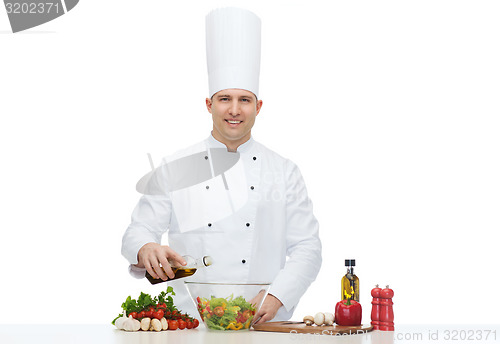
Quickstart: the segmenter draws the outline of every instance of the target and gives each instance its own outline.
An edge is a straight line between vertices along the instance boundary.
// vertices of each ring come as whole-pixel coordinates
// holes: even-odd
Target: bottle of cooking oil
[[[146,271],[146,277],[150,282],[151,284],[155,284],[168,281],[186,277],[193,275],[197,270],[199,268],[210,266],[212,263],[212,258],[209,256],[205,256],[199,259],[195,259],[188,255],[182,257],[188,263],[183,266],[179,264],[175,261],[169,259],[168,261],[174,274],[175,274],[174,278],[169,278],[165,281],[159,278],[155,279]]]
[[[347,268],[347,272],[342,278],[341,282],[341,286],[342,300],[349,298],[359,302],[359,279],[354,273],[355,259],[345,259],[345,265]]]

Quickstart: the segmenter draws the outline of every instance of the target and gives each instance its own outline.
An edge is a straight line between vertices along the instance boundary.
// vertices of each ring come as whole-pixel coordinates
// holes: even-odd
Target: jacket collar
[[[227,148],[225,144],[215,139],[211,133],[207,140],[208,142],[208,146],[211,148]],[[240,145],[236,150],[240,153],[248,152],[253,145],[254,141],[253,137],[250,137],[250,139],[244,143]]]

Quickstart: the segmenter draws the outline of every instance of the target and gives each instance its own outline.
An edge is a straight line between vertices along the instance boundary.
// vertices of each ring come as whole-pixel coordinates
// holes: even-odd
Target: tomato
[[[237,322],[243,323],[248,319],[244,317],[244,313],[238,312],[236,319]]]
[[[162,319],[164,315],[164,311],[161,309],[160,309],[155,312],[153,312],[153,317],[159,320],[161,320],[161,317]]]
[[[152,307],[147,308],[149,309],[144,309],[145,313],[146,311],[146,315],[148,318],[152,318],[153,316],[154,311],[155,313],[155,309]]]
[[[177,321],[179,324],[179,329],[184,330],[187,326],[187,325],[186,321],[185,321],[181,319],[182,320],[177,320]]]
[[[128,314],[130,315],[128,316],[132,316],[135,320],[136,318],[137,320],[138,314],[137,312],[132,312]]]
[[[215,307],[213,311],[213,312],[216,316],[221,317],[224,315],[224,310],[223,308],[219,306],[220,307]]]
[[[165,310],[167,307],[165,303],[159,303],[157,307],[158,308],[160,308]]]
[[[181,319],[182,320],[178,320],[178,325],[179,329],[183,330],[184,329],[185,329],[187,325],[186,322],[187,321],[185,321]]]
[[[194,326],[193,322],[189,320],[187,320],[186,323],[186,328],[188,329],[192,329]]]
[[[197,328],[199,326],[199,322],[198,319],[194,319],[193,322],[193,328]]]
[[[246,309],[248,310],[246,310],[243,312],[243,316],[245,319],[245,321],[252,315],[250,311],[251,310]]]
[[[146,317],[146,313],[143,309],[143,311],[139,312],[137,316],[137,319],[141,319],[145,317]]]
[[[177,330],[179,326],[178,322],[176,321],[178,320],[168,320],[168,330]]]

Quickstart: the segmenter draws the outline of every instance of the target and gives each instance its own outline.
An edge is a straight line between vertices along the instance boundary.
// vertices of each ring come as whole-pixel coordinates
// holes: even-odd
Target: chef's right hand
[[[168,246],[163,246],[157,243],[151,242],[142,246],[138,253],[138,262],[137,267],[146,269],[152,277],[156,279],[159,278],[165,281],[168,277],[173,278],[174,274],[167,259],[173,260],[177,262],[181,265],[187,265],[183,257],[173,250]]]

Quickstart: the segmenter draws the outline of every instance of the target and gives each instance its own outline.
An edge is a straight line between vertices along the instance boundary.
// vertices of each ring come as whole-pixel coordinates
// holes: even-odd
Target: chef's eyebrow
[[[216,96],[217,99],[226,98],[232,98],[232,96],[227,94],[221,94]],[[253,98],[254,97],[257,101],[257,97],[255,96],[252,97],[253,96],[242,95],[244,96],[239,97],[239,99],[248,99],[252,100]]]

